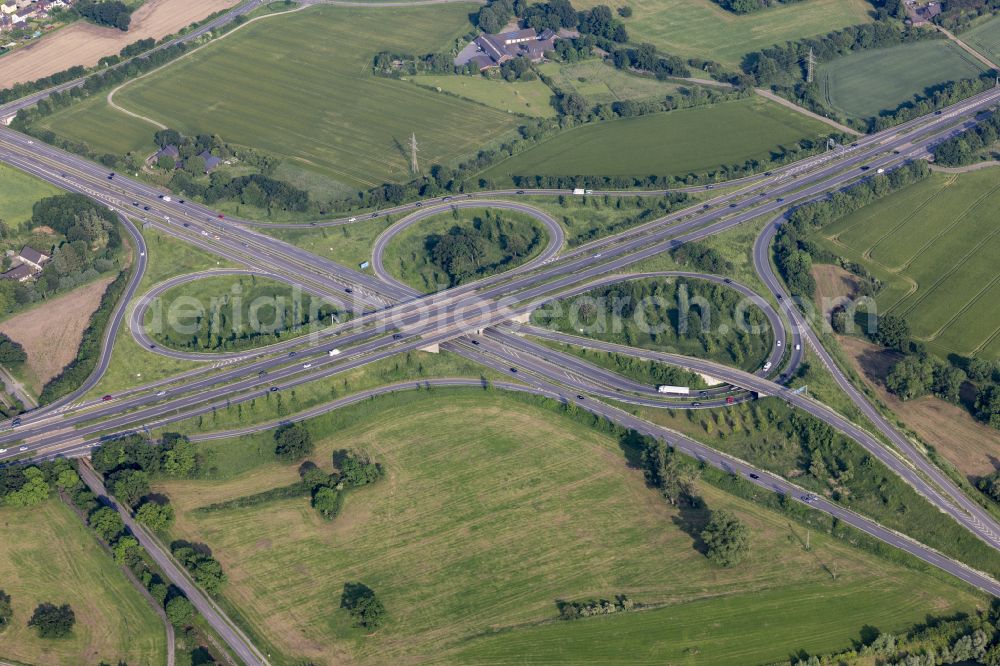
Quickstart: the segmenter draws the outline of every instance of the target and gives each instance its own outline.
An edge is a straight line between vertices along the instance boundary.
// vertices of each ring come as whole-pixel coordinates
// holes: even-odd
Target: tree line
[[[825,226],[902,188],[925,179],[931,173],[928,164],[922,160],[916,160],[884,174],[875,174],[844,190],[835,192],[820,200],[804,204],[792,210],[787,217],[789,223],[781,225],[772,248],[776,266],[793,296],[810,300],[814,297],[816,285],[811,273],[813,261],[839,262],[839,258],[826,253],[808,238],[809,233]],[[881,288],[881,284],[869,275],[865,269],[863,278],[872,292]],[[842,265],[860,272],[862,267],[844,261]]]
[[[99,25],[117,28],[122,31],[127,31],[130,25],[132,11],[122,0],[79,0],[71,7],[83,17]]]
[[[935,163],[946,166],[963,166],[984,159],[984,152],[994,147],[1000,137],[1000,109],[996,109],[973,127],[962,132],[936,145],[933,149],[933,154]]]

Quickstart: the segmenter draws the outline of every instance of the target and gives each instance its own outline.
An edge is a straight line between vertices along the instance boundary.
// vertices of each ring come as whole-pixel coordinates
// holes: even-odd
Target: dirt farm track
[[[240,0],[147,0],[133,15],[130,29],[126,33],[112,28],[103,28],[80,20],[50,35],[27,47],[0,58],[0,88],[6,88],[16,83],[37,79],[76,65],[91,66],[96,64],[101,57],[118,53],[127,44],[150,37],[157,39],[174,32],[217,11],[236,5]]]

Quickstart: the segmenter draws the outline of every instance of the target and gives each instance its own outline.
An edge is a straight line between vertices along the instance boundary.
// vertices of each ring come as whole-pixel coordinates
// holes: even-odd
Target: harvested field
[[[899,356],[857,338],[849,337],[838,337],[839,342],[856,369],[877,392],[880,399],[908,426],[967,477],[972,478],[987,474],[1000,467],[1000,432],[977,421],[963,408],[932,396],[927,396],[914,400],[903,402],[887,391],[883,382],[891,363]]]
[[[847,271],[838,266],[827,264],[818,264],[813,266],[812,273],[817,285],[817,296],[818,304],[822,309],[824,316],[828,316],[839,300],[845,298],[852,298],[858,293],[858,285],[857,278]]]
[[[44,304],[0,322],[0,331],[24,346],[28,356],[28,372],[29,388],[37,394],[47,381],[56,376],[76,356],[83,334],[107,287],[113,280],[114,276],[108,276],[48,301]]]
[[[38,79],[77,65],[94,66],[101,57],[119,53],[124,46],[145,38],[159,39],[211,14],[238,4],[238,0],[147,0],[133,15],[130,29],[125,32],[80,21],[0,60],[0,88],[6,88],[16,83]]]

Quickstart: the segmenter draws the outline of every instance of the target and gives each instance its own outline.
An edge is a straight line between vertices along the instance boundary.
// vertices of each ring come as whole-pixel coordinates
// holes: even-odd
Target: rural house
[[[23,263],[33,268],[36,272],[40,272],[44,266],[51,258],[51,257],[28,246],[24,246],[17,256]]]
[[[204,159],[205,165],[205,173],[211,173],[222,162],[221,158],[214,156],[207,150],[203,151],[198,156]]]
[[[1,274],[0,275],[0,279],[13,280],[20,282],[24,282],[34,277],[35,273],[27,264],[20,264]]]
[[[553,50],[557,35],[549,29],[539,34],[532,28],[497,34],[482,34],[464,48],[454,60],[455,66],[464,66],[472,61],[481,71],[493,67],[497,67],[508,61],[518,57],[526,57],[534,62],[543,61],[545,52]]]

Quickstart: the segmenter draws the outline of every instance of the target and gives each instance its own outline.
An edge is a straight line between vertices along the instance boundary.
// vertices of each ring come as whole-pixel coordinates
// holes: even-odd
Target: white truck
[[[690,393],[690,388],[685,386],[681,386],[659,385],[657,388],[658,392],[662,394],[682,394],[686,395]]]
[[[586,194],[586,190],[582,188],[574,188],[573,190],[573,194],[576,195],[582,195]]]

